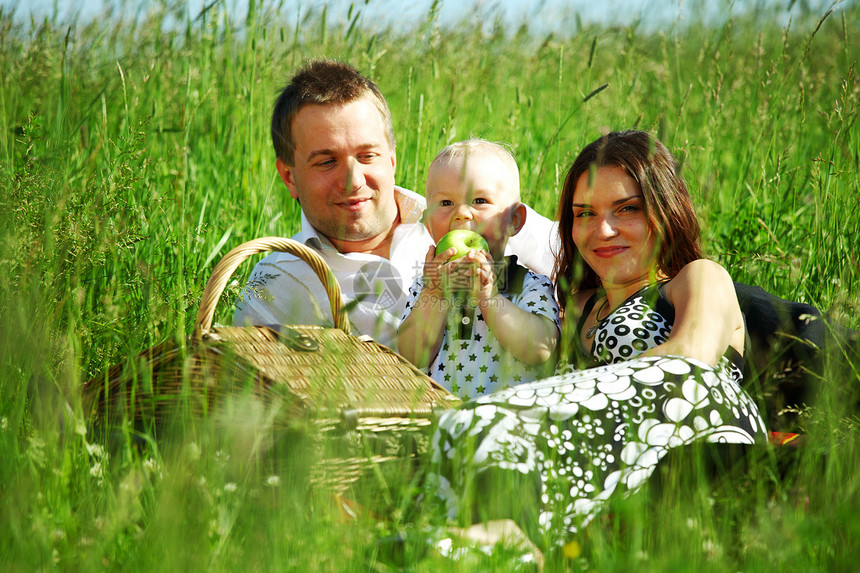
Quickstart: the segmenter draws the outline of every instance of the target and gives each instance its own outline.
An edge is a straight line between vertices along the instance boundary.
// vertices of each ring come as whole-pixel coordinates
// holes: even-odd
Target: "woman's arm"
[[[680,355],[701,360],[715,366],[730,345],[742,352],[744,340],[744,323],[732,280],[727,271],[717,263],[704,259],[699,259],[688,264],[665,287],[665,293],[675,310],[675,320],[670,336],[666,342],[647,351],[644,355]]]

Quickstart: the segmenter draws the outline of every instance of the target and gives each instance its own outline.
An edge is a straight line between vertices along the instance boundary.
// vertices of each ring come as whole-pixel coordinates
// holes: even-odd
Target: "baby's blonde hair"
[[[450,144],[441,150],[430,164],[430,169],[439,164],[449,162],[455,159],[464,159],[470,156],[492,156],[496,157],[511,169],[515,176],[511,190],[516,201],[520,201],[519,171],[516,161],[511,151],[503,144],[479,138],[473,138]]]

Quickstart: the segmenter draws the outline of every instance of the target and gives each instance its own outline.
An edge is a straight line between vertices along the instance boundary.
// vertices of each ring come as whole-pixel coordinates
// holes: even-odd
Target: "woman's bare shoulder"
[[[706,291],[710,294],[734,293],[733,281],[727,270],[720,264],[708,259],[698,259],[685,265],[673,279],[666,286],[667,294],[671,296],[672,292],[689,297],[693,288],[698,292]]]

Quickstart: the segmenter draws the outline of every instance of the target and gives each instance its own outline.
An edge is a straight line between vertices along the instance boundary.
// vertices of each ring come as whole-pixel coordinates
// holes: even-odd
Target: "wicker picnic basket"
[[[140,353],[137,359],[113,366],[107,372],[88,381],[84,387],[84,406],[94,419],[107,424],[121,420],[158,424],[178,412],[206,417],[216,412],[231,398],[251,396],[275,411],[274,426],[286,428],[310,424],[318,435],[333,435],[398,436],[430,427],[435,412],[455,405],[460,401],[400,355],[366,336],[353,336],[337,282],[324,260],[315,251],[292,239],[268,237],[249,241],[231,250],[214,268],[201,300],[193,335],[184,344],[170,340]],[[287,252],[303,259],[312,268],[327,290],[335,328],[309,325],[259,326],[242,327],[213,325],[214,310],[234,270],[251,255],[274,250]],[[353,454],[329,460],[318,480],[337,488],[347,484],[359,474],[364,463],[386,459],[378,450],[363,448]]]

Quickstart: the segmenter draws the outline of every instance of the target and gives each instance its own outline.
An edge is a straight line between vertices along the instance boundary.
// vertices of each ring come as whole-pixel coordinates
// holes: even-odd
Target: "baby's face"
[[[436,244],[449,230],[466,229],[480,233],[489,244],[491,256],[496,260],[503,256],[506,242],[510,234],[511,220],[514,208],[518,203],[517,197],[518,181],[511,179],[518,177],[517,173],[497,157],[490,155],[474,155],[466,158],[458,157],[433,165],[428,174],[426,193],[428,207],[425,213],[425,224]]]

